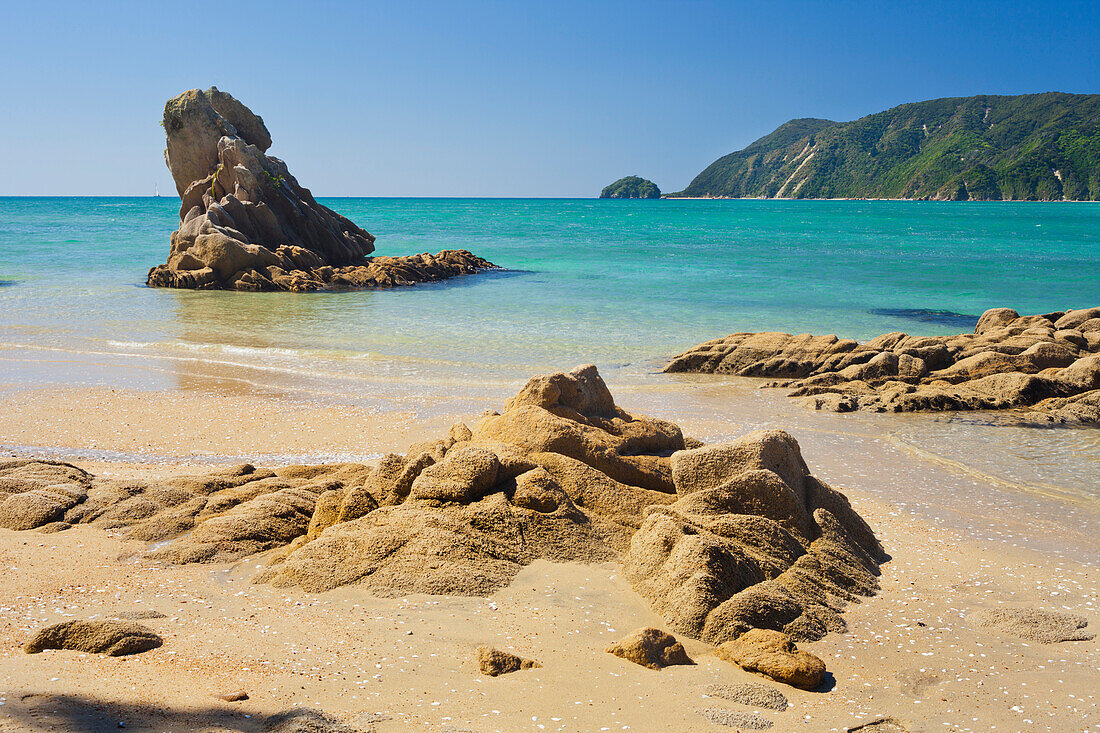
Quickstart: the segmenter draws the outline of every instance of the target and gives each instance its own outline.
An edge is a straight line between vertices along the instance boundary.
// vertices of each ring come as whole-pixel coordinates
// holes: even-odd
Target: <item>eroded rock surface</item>
[[[132,621],[116,620],[73,620],[52,625],[38,631],[24,646],[24,651],[29,654],[36,654],[48,649],[62,649],[113,656],[119,656],[139,653],[159,647],[163,644],[163,639],[150,628]]]
[[[664,371],[714,373],[781,379],[766,386],[789,388],[791,397],[800,398],[809,406],[843,412],[859,409],[892,412],[1026,408],[1033,420],[1067,424],[1100,424],[1100,307],[1023,317],[1011,309],[1000,308],[983,313],[973,333],[944,337],[916,337],[901,333],[888,333],[863,344],[834,336],[793,335],[782,333],[739,333],[703,343],[675,357]]]
[[[593,365],[587,367],[533,378],[497,413],[489,413],[470,425],[457,424],[443,438],[413,445],[405,455],[388,454],[375,465],[341,464],[258,469],[248,463],[207,474],[140,483],[99,478],[65,463],[21,460],[0,463],[0,523],[14,530],[92,524],[150,544],[147,557],[171,563],[228,562],[265,552],[256,581],[317,592],[352,584],[387,598],[410,594],[487,595],[508,585],[523,567],[539,559],[561,562],[623,562],[625,576],[678,633],[718,644],[758,627],[781,630],[801,640],[843,630],[842,607],[877,590],[878,564],[886,558],[873,533],[840,493],[811,476],[792,436],[780,431],[759,432],[727,444],[698,446],[670,422],[631,414],[619,407]],[[671,644],[655,644],[661,664],[680,659],[670,635]]]
[[[306,291],[333,288],[367,288],[400,286],[470,274],[493,267],[491,263],[462,249],[403,257],[370,257],[376,239],[351,221],[315,201],[309,190],[301,187],[282,160],[265,154],[273,141],[262,119],[229,94],[214,88],[190,90],[166,102],[163,123],[168,141],[165,157],[182,201],[179,229],[172,234],[168,262],[150,270],[147,281],[150,286],[209,289]]]

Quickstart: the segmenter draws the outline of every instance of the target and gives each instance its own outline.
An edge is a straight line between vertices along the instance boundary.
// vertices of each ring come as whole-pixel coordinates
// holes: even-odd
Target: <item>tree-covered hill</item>
[[[599,198],[609,198],[653,199],[661,197],[660,189],[651,181],[635,176],[629,176],[622,178],[606,187],[601,192]]]
[[[666,195],[676,197],[861,198],[899,198],[954,200],[1100,200],[1100,95],[1043,94],[949,98],[906,104],[850,122],[840,123],[817,119],[795,119],[740,151],[719,158],[696,177],[684,191]]]

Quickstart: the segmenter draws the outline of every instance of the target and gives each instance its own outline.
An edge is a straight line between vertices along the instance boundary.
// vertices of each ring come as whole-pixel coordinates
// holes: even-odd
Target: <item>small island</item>
[[[604,199],[610,198],[623,199],[656,199],[661,197],[661,191],[652,181],[636,176],[627,176],[616,181],[603,189],[600,194],[599,198]]]

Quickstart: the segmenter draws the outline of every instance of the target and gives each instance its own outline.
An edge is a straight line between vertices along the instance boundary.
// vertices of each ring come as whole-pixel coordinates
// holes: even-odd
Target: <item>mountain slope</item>
[[[969,200],[1100,200],[1100,95],[1046,94],[949,98],[906,104],[844,124],[817,119],[794,119],[742,150],[720,158],[700,173],[685,190],[667,196],[708,197],[829,198],[903,198]]]

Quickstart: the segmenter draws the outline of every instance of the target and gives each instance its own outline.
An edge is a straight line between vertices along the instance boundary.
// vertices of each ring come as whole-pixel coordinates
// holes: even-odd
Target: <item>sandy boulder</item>
[[[823,661],[812,654],[798,649],[790,637],[783,633],[765,629],[753,629],[734,641],[725,642],[716,648],[716,655],[720,658],[735,664],[748,671],[762,674],[780,682],[804,689],[814,689],[823,682],[826,669]]]
[[[29,654],[36,654],[48,649],[61,649],[112,656],[119,656],[139,653],[160,647],[164,640],[151,629],[135,622],[111,619],[90,621],[74,620],[60,623],[41,629],[24,646],[24,651]]]
[[[493,677],[522,670],[542,667],[537,661],[527,659],[511,653],[485,646],[479,646],[476,651],[476,657],[481,673]]]
[[[609,653],[650,669],[659,670],[667,666],[693,664],[682,644],[675,639],[671,634],[655,628],[650,627],[635,630],[622,639],[609,646],[606,650]]]

